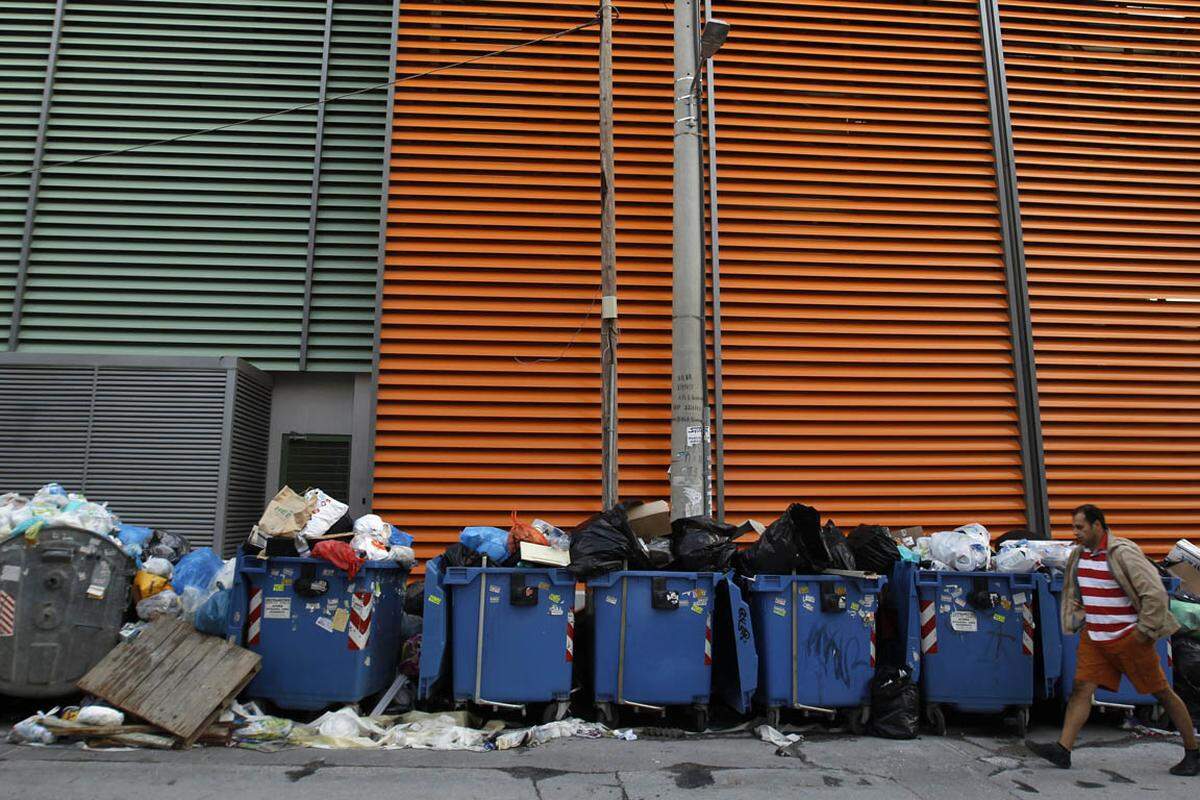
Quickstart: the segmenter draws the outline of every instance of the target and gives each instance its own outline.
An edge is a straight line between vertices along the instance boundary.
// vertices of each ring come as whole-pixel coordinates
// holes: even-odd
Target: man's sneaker
[[[1183,760],[1169,770],[1170,774],[1178,776],[1195,776],[1200,775],[1200,749],[1196,750],[1185,750],[1185,754]]]
[[[1071,752],[1058,743],[1038,743],[1026,739],[1025,746],[1033,753],[1060,768],[1069,769],[1071,765]]]

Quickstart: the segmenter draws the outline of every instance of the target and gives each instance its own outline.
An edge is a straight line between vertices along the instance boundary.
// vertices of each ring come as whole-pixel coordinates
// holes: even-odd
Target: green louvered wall
[[[24,351],[152,352],[163,355],[238,355],[267,370],[299,367],[317,116],[313,108],[214,133],[45,172],[39,189],[18,349]],[[154,2],[144,0],[67,0],[47,131],[46,163],[133,145],[313,101],[318,97],[326,12],[326,0],[221,0]],[[327,106],[318,208],[307,369],[365,371],[371,364],[386,113],[385,89]],[[16,114],[5,113],[1,148],[6,165],[29,165],[54,3],[0,1],[0,19],[22,10],[31,21],[0,54],[2,81],[17,81],[22,104]],[[334,0],[327,96],[389,79],[393,0]],[[0,303],[10,302],[28,179],[1,183]]]

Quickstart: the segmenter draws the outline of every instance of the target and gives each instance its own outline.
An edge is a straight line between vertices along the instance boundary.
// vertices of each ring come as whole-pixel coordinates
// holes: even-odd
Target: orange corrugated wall
[[[1178,537],[1196,538],[1200,523],[1200,169],[1200,5],[1160,0],[1144,5],[1108,2],[1029,2],[1004,0],[1000,7],[1020,190],[1052,516],[1057,527],[1068,528],[1071,507],[1091,501],[1106,509],[1116,532],[1138,539],[1149,553],[1163,553]]]
[[[808,501],[843,525],[872,522],[943,527],[977,520],[998,531],[1024,524],[1011,354],[981,49],[974,1],[811,3],[756,1],[716,3],[734,31],[717,62],[729,517],[772,519],[792,500]],[[569,527],[596,509],[600,501],[598,303],[599,234],[595,32],[588,31],[397,87],[382,328],[375,492],[376,510],[417,535],[424,558],[442,549],[465,524],[505,524],[512,508]],[[628,0],[615,29],[618,260],[621,307],[621,493],[646,498],[666,496],[669,453],[671,150],[671,11],[660,0]],[[445,3],[403,3],[399,36],[400,76],[562,29],[594,14],[594,2]]]

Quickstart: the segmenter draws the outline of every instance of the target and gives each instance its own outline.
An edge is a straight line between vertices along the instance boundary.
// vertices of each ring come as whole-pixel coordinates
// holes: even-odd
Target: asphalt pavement
[[[196,748],[184,752],[143,750],[97,753],[70,744],[41,747],[0,745],[0,800],[210,800],[331,800],[344,797],[359,800],[398,797],[436,800],[532,798],[536,800],[643,800],[729,798],[776,800],[796,794],[840,800],[983,800],[1044,797],[1089,800],[1129,797],[1132,791],[1149,791],[1162,800],[1200,797],[1200,778],[1176,778],[1166,772],[1183,751],[1173,740],[1140,737],[1109,722],[1090,725],[1076,751],[1074,769],[1058,770],[1031,758],[1014,735],[979,726],[953,728],[948,736],[895,741],[810,730],[785,756],[747,731],[680,738],[641,738],[637,741],[572,739],[523,750],[496,752],[368,751],[286,750],[272,754],[233,748]],[[1035,730],[1033,736],[1049,740],[1057,732],[1048,727]]]

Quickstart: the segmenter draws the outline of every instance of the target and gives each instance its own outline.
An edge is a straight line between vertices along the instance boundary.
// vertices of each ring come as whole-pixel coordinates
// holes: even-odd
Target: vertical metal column
[[[712,367],[714,387],[713,406],[713,432],[715,451],[715,479],[714,516],[720,523],[725,520],[724,427],[721,293],[720,278],[720,255],[717,156],[717,131],[715,114],[716,91],[713,60],[708,58],[705,62],[705,119],[707,139],[709,196],[708,220],[711,252],[710,263],[712,289],[713,361]],[[713,0],[707,0],[705,7],[705,22],[711,21]]]
[[[602,0],[600,12],[599,87],[599,127],[601,174],[601,278],[602,302],[601,325],[602,399],[602,484],[603,508],[610,509],[619,501],[618,417],[618,372],[617,368],[618,312],[616,277],[615,178],[613,87],[613,6],[606,0]]]
[[[311,312],[321,173],[327,86],[334,1],[327,0],[323,34],[322,57],[319,76],[317,113],[316,117],[314,151],[307,236],[305,270],[300,341],[298,361],[298,369],[303,372],[307,366],[309,332]]]
[[[1004,60],[998,0],[979,0],[981,39],[985,64],[1005,268],[1018,412],[1018,421],[1022,460],[1024,498],[1029,527],[1042,536],[1050,536],[1050,520],[1031,316],[1010,111]]]
[[[32,156],[30,178],[19,250],[8,338],[8,349],[14,352],[18,347],[23,311],[24,296],[26,288],[43,159],[44,159],[49,113],[52,101],[54,81],[63,24],[66,0],[57,0],[52,25],[49,51],[35,136],[34,151]]]

